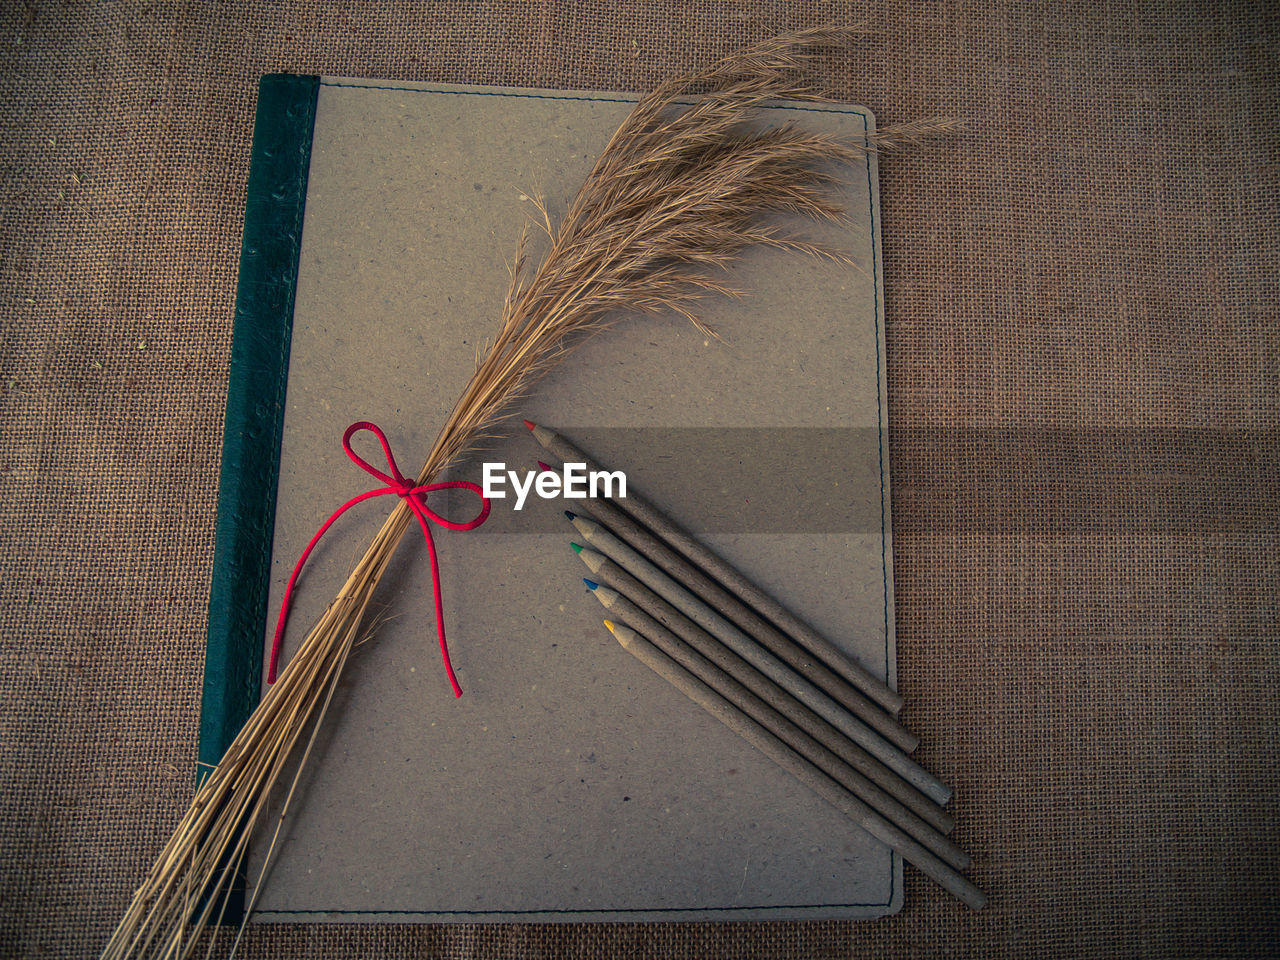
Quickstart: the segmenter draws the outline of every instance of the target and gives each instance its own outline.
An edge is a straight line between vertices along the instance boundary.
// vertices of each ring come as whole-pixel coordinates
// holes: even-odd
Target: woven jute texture
[[[970,118],[970,132],[928,152],[885,159],[881,168],[901,684],[925,764],[956,789],[957,836],[992,904],[974,914],[910,871],[901,915],[872,923],[484,926],[282,926],[251,930],[243,957],[1006,957],[1263,956],[1280,951],[1280,655],[1278,651],[1280,358],[1275,19],[1263,5],[762,2],[193,3],[14,0],[1,7],[0,320],[0,954],[81,958],[97,951],[192,794],[222,420],[256,81],[266,71],[635,91],[776,31],[821,23],[866,21],[867,40],[822,62],[818,76],[835,96],[871,106],[882,123],[927,115]]]

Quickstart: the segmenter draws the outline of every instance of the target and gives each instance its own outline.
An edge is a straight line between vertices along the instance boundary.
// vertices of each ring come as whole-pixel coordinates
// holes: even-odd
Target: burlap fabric
[[[871,9],[834,2],[299,4],[10,2],[3,6],[3,196],[0,486],[3,668],[0,692],[0,953],[33,958],[94,955],[191,795],[224,397],[256,78],[267,71],[631,90],[787,27],[865,19],[874,34],[861,49],[825,60],[821,76],[835,95],[869,105],[884,122],[932,114],[973,118],[971,133],[926,155],[885,160],[882,168],[901,679],[925,763],[957,789],[958,835],[993,903],[975,915],[911,872],[903,914],[875,923],[611,926],[275,927],[251,931],[243,956],[394,957],[1260,956],[1276,952],[1280,925],[1277,537],[1278,411],[1276,21],[1257,5],[891,3]]]

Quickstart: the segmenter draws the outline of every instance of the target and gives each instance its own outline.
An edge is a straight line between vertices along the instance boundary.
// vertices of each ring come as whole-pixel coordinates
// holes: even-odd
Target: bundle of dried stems
[[[748,125],[759,106],[772,99],[821,100],[800,78],[816,47],[845,39],[850,31],[823,28],[769,40],[721,60],[704,72],[669,80],[641,99],[608,144],[557,228],[542,207],[550,248],[531,277],[525,277],[522,235],[500,327],[435,442],[417,480],[428,483],[509,415],[511,404],[580,341],[630,312],[677,312],[706,330],[694,309],[706,295],[734,295],[722,272],[748,246],[763,245],[842,260],[841,256],[778,228],[776,213],[839,222],[843,217],[830,193],[839,163],[859,159],[867,148],[906,145],[948,129],[946,123],[926,121],[884,129],[873,144],[844,142],[788,126],[759,130]],[[262,823],[272,790],[298,748],[302,769],[345,664],[360,637],[377,586],[413,516],[403,500],[391,514],[334,600],[209,777],[137,892],[103,954],[104,958],[190,956],[204,927],[219,920],[229,882],[243,863],[249,837]],[[298,782],[296,774],[286,791],[285,810]]]

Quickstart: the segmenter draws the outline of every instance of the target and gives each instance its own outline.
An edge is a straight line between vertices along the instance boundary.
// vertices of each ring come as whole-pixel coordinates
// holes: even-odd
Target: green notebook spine
[[[204,774],[216,765],[251,715],[259,700],[278,474],[293,313],[319,76],[265,75],[260,81],[251,157],[233,334],[218,502],[198,759]]]

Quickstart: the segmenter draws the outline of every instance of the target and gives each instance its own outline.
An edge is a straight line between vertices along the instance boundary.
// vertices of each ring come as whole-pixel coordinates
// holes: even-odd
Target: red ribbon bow
[[[479,485],[469,481],[452,481],[416,486],[399,471],[385,435],[375,424],[362,421],[349,426],[343,436],[343,447],[350,459],[368,473],[385,483],[385,487],[371,490],[354,497],[334,512],[313,537],[298,561],[287,585],[273,641],[267,678],[270,685],[276,681],[277,663],[286,622],[291,594],[298,576],[310,553],[330,526],[347,510],[357,504],[374,497],[393,494],[405,500],[417,519],[424,535],[430,558],[439,643],[447,675],[456,696],[463,695],[451,666],[445,635],[439,568],[434,544],[427,521],[431,520],[448,529],[463,531],[474,529],[484,523],[489,514],[491,505]],[[463,488],[475,492],[480,498],[482,506],[477,516],[471,521],[460,523],[449,520],[431,510],[426,504],[426,495],[433,491],[448,488]],[[351,436],[362,430],[368,430],[377,437],[385,454],[390,475],[378,470],[354,452],[350,445]]]

